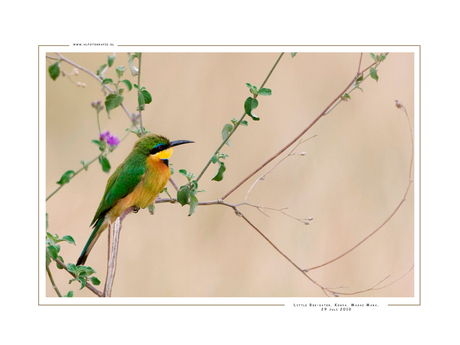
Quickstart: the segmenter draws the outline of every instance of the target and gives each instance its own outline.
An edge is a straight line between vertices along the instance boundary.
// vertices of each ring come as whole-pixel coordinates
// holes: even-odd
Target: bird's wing
[[[116,170],[109,179],[102,199],[91,224],[92,225],[99,219],[105,216],[106,213],[121,199],[132,192],[141,180],[145,172],[145,163],[131,157],[128,157]]]

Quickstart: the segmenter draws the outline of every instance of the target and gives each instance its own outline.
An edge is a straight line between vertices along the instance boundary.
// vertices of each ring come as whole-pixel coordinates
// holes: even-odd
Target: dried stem
[[[116,269],[119,243],[121,230],[122,227],[121,224],[125,217],[130,213],[136,209],[134,207],[130,207],[124,211],[121,216],[116,219],[116,220],[112,225],[109,221],[107,232],[108,230],[109,234],[113,227],[113,239],[108,261],[107,266],[107,273],[106,280],[102,297],[111,297],[111,293]],[[110,247],[110,234],[109,236],[109,249]]]
[[[394,210],[386,220],[377,228],[363,239],[350,249],[346,251],[346,252],[331,260],[327,262],[320,265],[309,268],[308,271],[310,271],[327,265],[339,259],[348,254],[359,246],[376,233],[387,224],[390,220],[397,212],[405,201],[409,190],[411,185],[413,181],[411,180],[408,185],[406,189],[405,193],[402,199]]]

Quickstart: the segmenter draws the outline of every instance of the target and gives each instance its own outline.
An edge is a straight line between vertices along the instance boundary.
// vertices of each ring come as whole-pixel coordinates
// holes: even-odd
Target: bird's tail
[[[84,265],[91,250],[101,234],[106,228],[107,226],[107,222],[103,227],[104,219],[106,217],[102,217],[102,218],[98,220],[91,235],[88,240],[80,256],[77,261],[76,265],[78,266],[80,265]]]

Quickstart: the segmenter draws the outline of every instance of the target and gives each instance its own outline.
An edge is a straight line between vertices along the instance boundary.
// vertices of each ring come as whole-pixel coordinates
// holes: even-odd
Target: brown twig
[[[66,58],[62,55],[61,54],[56,52],[56,53],[59,57],[60,60],[64,61],[73,66],[87,73],[96,79],[100,82],[102,82],[101,78],[91,71],[81,66]],[[121,106],[129,118],[132,123],[132,118],[128,110],[122,102]],[[114,91],[106,84],[102,85],[112,94],[114,94]],[[45,56],[48,58],[52,59],[56,59],[56,58],[49,56]]]
[[[233,188],[220,199],[224,200],[232,193],[253,176],[281,154],[291,146],[298,140],[320,120],[323,116],[327,114],[328,110],[340,99],[355,82],[358,79],[359,75],[363,73],[369,69],[378,62],[375,62],[369,66],[361,73],[356,75],[341,93],[320,113],[311,123],[292,140],[280,150],[251,173]]]
[[[107,265],[107,273],[106,280],[102,297],[111,297],[111,293],[116,269],[119,243],[120,235],[122,226],[121,225],[125,217],[135,209],[134,207],[130,207],[124,211],[121,216],[117,218],[113,224],[109,222],[107,231],[110,232],[113,226],[113,239],[109,257]],[[110,242],[109,247],[110,249]]]
[[[405,201],[409,190],[411,185],[413,181],[411,180],[408,185],[404,195],[402,199],[394,210],[386,220],[377,228],[363,239],[350,249],[346,251],[346,252],[331,260],[327,262],[317,266],[312,267],[307,269],[309,271],[325,266],[339,259],[348,254],[359,246],[385,226],[396,213]]]

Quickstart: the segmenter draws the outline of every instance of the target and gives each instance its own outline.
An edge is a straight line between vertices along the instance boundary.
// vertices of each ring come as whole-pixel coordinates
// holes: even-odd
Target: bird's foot
[[[134,207],[133,213],[137,213],[140,209],[140,207]]]

